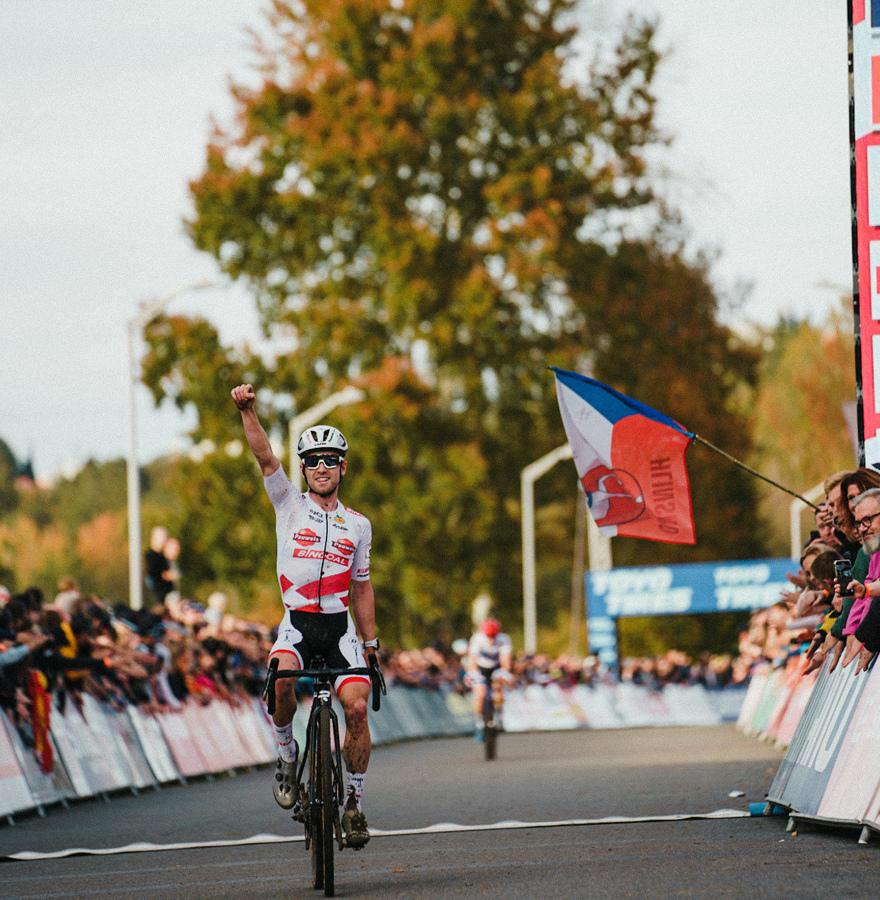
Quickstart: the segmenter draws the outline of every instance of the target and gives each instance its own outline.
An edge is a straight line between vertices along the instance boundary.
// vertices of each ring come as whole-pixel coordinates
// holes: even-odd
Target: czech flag
[[[584,488],[592,516],[603,534],[642,538],[671,543],[694,544],[696,540],[685,453],[695,435],[670,418],[598,381],[579,374],[551,367],[555,374],[560,411],[579,477]]]

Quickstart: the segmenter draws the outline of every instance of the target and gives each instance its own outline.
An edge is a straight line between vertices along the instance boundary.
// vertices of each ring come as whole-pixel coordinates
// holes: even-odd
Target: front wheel
[[[328,897],[334,896],[335,887],[334,878],[334,823],[337,812],[337,801],[333,778],[333,760],[331,742],[331,713],[329,708],[323,706],[318,715],[318,731],[320,808],[319,827],[321,834],[320,846],[323,871],[323,881],[324,895]]]
[[[311,866],[313,888],[318,889],[324,888],[323,841],[323,836],[320,800],[321,771],[320,752],[320,729],[317,719],[310,722],[309,735],[309,786],[306,823],[306,830]]]

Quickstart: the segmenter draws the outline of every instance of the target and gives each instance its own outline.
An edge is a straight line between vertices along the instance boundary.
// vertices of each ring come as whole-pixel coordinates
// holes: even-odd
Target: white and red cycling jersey
[[[334,613],[346,611],[349,605],[349,590],[351,581],[367,581],[370,575],[371,524],[367,518],[339,502],[333,511],[328,512],[320,508],[307,494],[295,490],[281,465],[273,474],[263,479],[276,514],[277,561],[276,572],[285,609],[305,612]]]

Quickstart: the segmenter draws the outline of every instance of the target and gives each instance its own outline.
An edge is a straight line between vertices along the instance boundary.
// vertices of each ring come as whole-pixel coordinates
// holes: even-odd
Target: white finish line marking
[[[489,824],[467,825],[452,823],[440,823],[422,828],[391,830],[371,829],[371,837],[386,837],[485,831],[502,831],[522,829],[667,822],[694,820],[749,818],[750,814],[746,811],[730,809],[720,809],[713,812],[635,817],[610,816],[602,818],[528,822],[509,820]],[[291,836],[264,833],[241,839],[161,844],[139,842],[113,848],[73,848],[50,852],[23,851],[1,857],[0,860],[23,861],[35,861],[57,859],[80,855],[100,856],[133,853],[160,852],[184,850],[304,842],[304,835]]]

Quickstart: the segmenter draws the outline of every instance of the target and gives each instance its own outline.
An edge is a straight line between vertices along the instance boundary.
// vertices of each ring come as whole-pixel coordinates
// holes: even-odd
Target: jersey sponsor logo
[[[294,541],[301,546],[310,546],[319,542],[320,538],[318,534],[309,528],[305,528],[294,533],[293,538]]]
[[[316,522],[323,523],[325,518],[319,513],[314,510],[308,509],[308,515],[309,519]]]
[[[350,560],[343,556],[330,552],[325,552],[319,549],[295,549],[293,553],[293,557],[299,559],[325,560],[334,564],[346,567],[350,566]]]
[[[334,522],[338,525],[342,525],[345,524],[345,518],[340,515],[336,515],[334,518]]]
[[[354,553],[355,549],[355,544],[347,538],[340,538],[333,541],[332,546],[343,554],[350,555]]]
[[[356,570],[356,576],[359,578],[363,578],[369,576],[369,567],[364,567]]]

